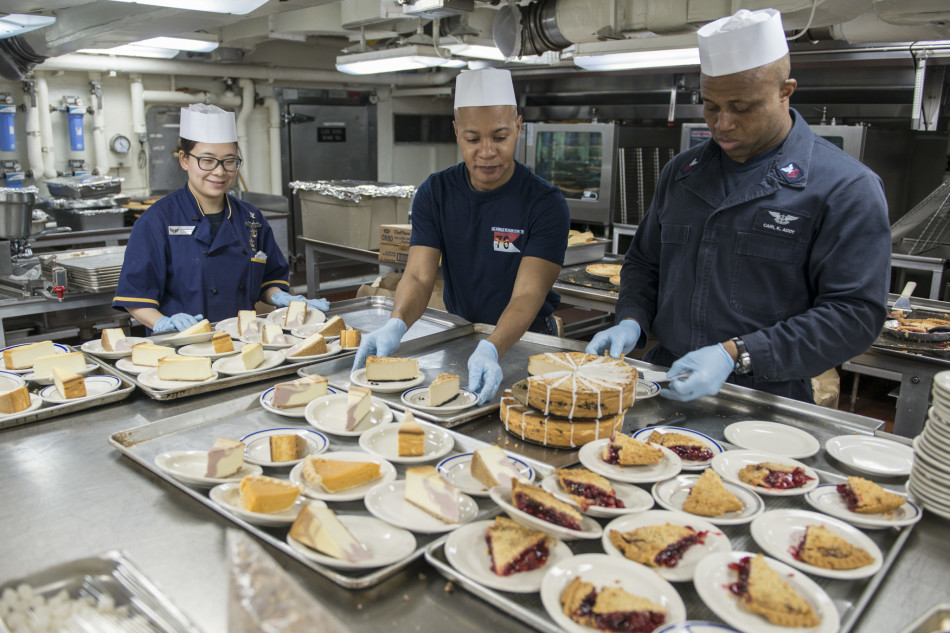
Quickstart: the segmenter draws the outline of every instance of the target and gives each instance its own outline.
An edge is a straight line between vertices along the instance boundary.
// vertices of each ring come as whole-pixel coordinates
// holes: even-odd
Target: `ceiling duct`
[[[7,80],[16,81],[24,79],[36,65],[44,61],[47,57],[37,54],[23,38],[18,36],[0,39],[0,76]]]
[[[501,7],[493,23],[492,36],[496,47],[507,57],[520,57],[540,54],[547,51],[560,51],[573,43],[563,35],[558,27],[555,11],[559,0],[541,0],[523,7],[511,4]]]

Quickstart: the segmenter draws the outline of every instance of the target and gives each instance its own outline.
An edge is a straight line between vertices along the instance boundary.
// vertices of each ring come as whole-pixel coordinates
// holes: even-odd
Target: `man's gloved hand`
[[[177,313],[170,316],[164,316],[158,320],[153,328],[153,332],[157,333],[173,331],[182,331],[196,324],[205,317],[200,314],[193,316],[186,313]]]
[[[486,339],[480,342],[470,357],[467,364],[469,376],[468,390],[478,394],[478,404],[482,405],[493,398],[502,380],[502,371],[498,362],[498,352],[494,345]]]
[[[352,370],[355,371],[365,366],[366,358],[372,355],[379,356],[388,356],[396,350],[408,328],[403,320],[396,318],[390,318],[381,328],[362,337],[361,341],[356,354]]]
[[[668,388],[661,390],[661,395],[673,400],[686,401],[717,394],[723,384],[734,369],[734,362],[721,343],[693,351],[674,362],[666,376],[671,379]]]
[[[618,324],[596,334],[585,349],[586,354],[601,355],[605,349],[609,349],[610,357],[619,358],[633,349],[641,335],[641,328],[635,320],[625,319]]]
[[[307,303],[308,307],[322,311],[327,311],[330,306],[328,299],[308,299],[302,295],[292,295],[285,291],[278,291],[271,296],[271,302],[278,307],[287,307],[291,301],[303,301]]]

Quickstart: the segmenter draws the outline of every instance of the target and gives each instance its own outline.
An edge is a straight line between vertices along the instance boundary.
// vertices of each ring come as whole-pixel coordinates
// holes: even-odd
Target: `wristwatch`
[[[750,354],[743,340],[739,337],[735,337],[730,339],[736,346],[738,355],[734,365],[734,373],[738,375],[749,375],[752,371],[752,363]]]

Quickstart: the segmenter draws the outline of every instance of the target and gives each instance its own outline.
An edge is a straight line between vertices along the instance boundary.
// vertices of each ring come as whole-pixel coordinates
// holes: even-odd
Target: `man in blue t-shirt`
[[[407,267],[397,288],[392,316],[382,328],[363,338],[354,363],[354,370],[363,366],[368,355],[386,356],[394,352],[409,326],[424,313],[441,263],[444,286],[443,298],[448,311],[471,321],[497,325],[495,331],[478,345],[468,360],[469,390],[477,392],[480,405],[495,396],[503,375],[497,359],[528,330],[554,334],[552,314],[561,297],[551,290],[563,263],[570,221],[568,208],[560,191],[513,160],[522,123],[516,109],[513,86],[508,70],[488,69],[462,73],[457,77],[454,128],[464,162],[430,176],[420,187],[413,201],[411,242]]]

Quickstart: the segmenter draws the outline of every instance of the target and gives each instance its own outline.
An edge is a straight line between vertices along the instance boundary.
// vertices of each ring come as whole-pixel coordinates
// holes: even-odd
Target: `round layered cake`
[[[529,442],[560,448],[575,448],[595,440],[610,437],[615,431],[621,431],[624,419],[623,413],[594,420],[574,420],[547,415],[521,403],[509,388],[501,396],[499,414],[507,432]]]
[[[633,404],[636,393],[638,370],[622,360],[576,352],[557,352],[530,356],[528,367],[528,404],[546,416],[550,415],[571,419],[598,419],[606,417],[620,415]]]

